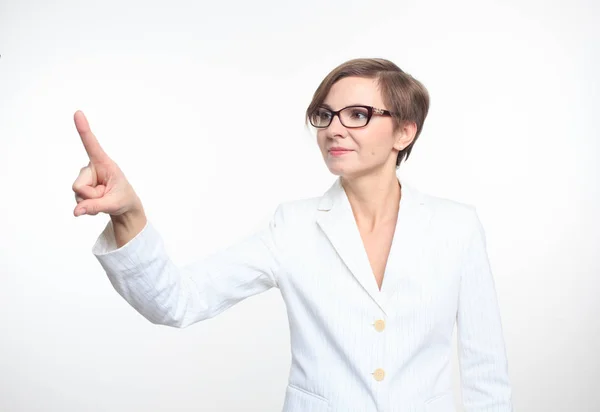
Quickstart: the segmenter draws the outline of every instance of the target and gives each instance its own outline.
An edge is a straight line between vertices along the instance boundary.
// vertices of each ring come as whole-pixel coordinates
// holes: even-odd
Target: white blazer
[[[117,249],[111,220],[98,238],[92,249],[116,290],[127,302],[152,323],[182,328],[215,316],[243,299],[275,287],[279,288],[288,311],[292,359],[282,412],[455,412],[451,383],[451,353],[453,329],[456,323],[463,401],[465,412],[511,412],[512,408],[506,351],[494,282],[487,254],[484,230],[473,206],[426,194],[403,180],[398,219],[381,290],[377,286],[350,204],[338,177],[324,196],[280,203],[267,227],[221,251],[182,267],[176,266],[165,252],[162,238],[150,221],[134,239]]]

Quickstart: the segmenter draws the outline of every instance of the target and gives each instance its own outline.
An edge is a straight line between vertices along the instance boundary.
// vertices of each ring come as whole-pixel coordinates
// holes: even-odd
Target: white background
[[[476,205],[484,225],[502,313],[516,411],[600,411],[600,358],[599,285],[600,205],[598,112],[600,108],[599,3],[595,1],[353,1],[253,2],[63,1],[1,0],[0,13],[0,411],[279,411],[282,406],[290,359],[288,327],[284,302],[276,289],[248,299],[215,318],[182,330],[148,323],[115,292],[90,249],[109,219],[107,215],[73,217],[75,201],[71,186],[88,159],[73,122],[74,111],[82,109],[105,151],[119,164],[141,198],[147,214],[163,236],[171,257],[182,265],[232,243],[263,224],[281,201],[321,195],[336,178],[327,171],[311,131],[304,127],[304,111],[321,79],[338,64],[355,57],[386,57],[424,83],[431,95],[430,113],[411,156],[397,173],[425,192]],[[456,402],[460,405],[459,374],[455,371]]]

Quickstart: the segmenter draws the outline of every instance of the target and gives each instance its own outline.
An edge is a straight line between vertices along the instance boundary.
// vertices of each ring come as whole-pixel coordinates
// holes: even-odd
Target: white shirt
[[[182,328],[215,316],[243,299],[274,287],[279,288],[287,308],[290,331],[292,359],[283,412],[455,412],[451,383],[451,353],[453,328],[456,324],[463,399],[465,412],[512,412],[511,391],[503,333],[494,282],[486,250],[485,234],[474,206],[426,194],[403,180],[398,219],[381,289],[377,285],[346,193],[339,178],[323,196],[280,203],[267,227],[221,251],[182,267],[176,266],[167,254],[161,237],[150,221],[134,239],[117,249],[111,220],[98,238],[92,249],[117,292],[150,322]]]

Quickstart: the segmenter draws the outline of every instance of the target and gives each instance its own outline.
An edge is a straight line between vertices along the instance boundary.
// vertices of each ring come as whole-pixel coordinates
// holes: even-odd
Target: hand
[[[142,210],[141,201],[116,163],[104,152],[92,131],[83,112],[77,111],[74,115],[75,124],[89,158],[89,164],[80,170],[79,175],[72,186],[76,196],[77,205],[74,210],[74,215],[79,216],[84,214],[95,215],[101,212],[114,216],[119,216],[128,212]]]

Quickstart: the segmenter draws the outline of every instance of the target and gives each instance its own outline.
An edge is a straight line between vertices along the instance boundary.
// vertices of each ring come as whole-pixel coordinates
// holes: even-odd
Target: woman
[[[82,113],[75,113],[75,122],[90,160],[72,187],[78,196],[74,215],[108,213],[112,217],[92,249],[117,292],[150,322],[182,328],[215,316],[245,298],[278,287],[287,307],[291,337],[292,361],[283,412],[359,411],[454,412],[450,362],[453,329],[456,321],[464,407],[466,412],[512,411],[507,361],[496,294],[486,250],[484,230],[473,206],[425,194],[395,175],[401,161],[410,154],[428,113],[429,95],[421,83],[385,59],[354,59],[335,68],[318,87],[306,112],[308,122],[316,129],[318,145],[329,170],[339,177],[323,196],[280,203],[267,227],[233,246],[181,268],[175,265],[166,254],[161,236],[145,217],[142,203],[118,167],[102,150]]]

